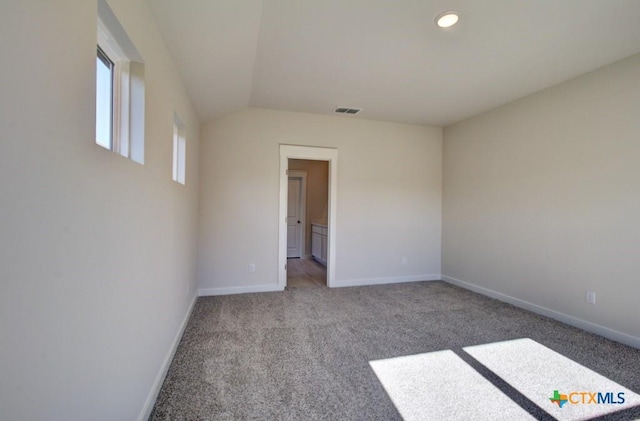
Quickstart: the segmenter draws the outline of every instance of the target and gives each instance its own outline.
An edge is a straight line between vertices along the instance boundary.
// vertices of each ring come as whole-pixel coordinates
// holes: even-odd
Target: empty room
[[[0,421],[329,420],[640,420],[640,127],[640,0],[1,0],[0,5],[0,195]]]

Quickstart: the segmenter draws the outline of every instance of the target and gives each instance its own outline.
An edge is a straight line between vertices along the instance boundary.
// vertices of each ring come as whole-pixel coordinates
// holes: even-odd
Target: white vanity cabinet
[[[312,224],[312,234],[311,243],[312,257],[317,261],[325,266],[326,266],[327,262],[327,236],[328,230],[326,225],[318,224]]]

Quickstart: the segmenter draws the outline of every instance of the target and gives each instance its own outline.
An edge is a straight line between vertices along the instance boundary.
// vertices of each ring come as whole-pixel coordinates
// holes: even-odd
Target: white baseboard
[[[198,296],[195,294],[183,320],[176,334],[169,350],[162,364],[146,400],[138,419],[138,421],[147,421],[150,415],[156,400],[166,376],[179,344],[187,325],[196,302]]]
[[[198,296],[212,296],[225,295],[238,294],[249,293],[270,292],[283,291],[283,287],[282,287],[277,284],[269,284],[265,285],[261,285],[243,286],[233,287],[211,288],[198,289]]]
[[[427,274],[425,275],[419,275],[403,276],[383,278],[356,279],[352,280],[344,280],[336,281],[332,287],[347,287],[362,286],[373,285],[388,284],[410,282],[441,280],[441,274]]]
[[[640,348],[640,338],[591,322],[517,298],[483,287],[455,278],[449,276],[443,275],[441,280],[472,291],[513,305],[556,320],[581,329],[604,337],[636,348]]]

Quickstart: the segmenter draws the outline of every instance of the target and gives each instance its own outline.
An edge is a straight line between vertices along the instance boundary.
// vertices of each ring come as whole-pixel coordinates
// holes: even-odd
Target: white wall
[[[256,286],[277,285],[278,265],[279,144],[336,147],[339,153],[338,168],[336,243],[337,258],[335,263],[337,284],[368,283],[396,280],[439,279],[440,270],[441,214],[441,128],[436,128],[369,121],[355,118],[326,116],[258,109],[248,109],[202,126],[200,220],[200,250],[198,271],[199,287],[204,293],[212,294],[239,287],[250,291]],[[248,273],[249,263],[256,264],[256,273]],[[408,257],[407,265],[400,264],[402,257]]]
[[[629,343],[640,345],[640,240],[640,54],[482,115],[446,128],[444,136],[443,275],[531,303],[535,307],[573,323]],[[597,305],[585,303],[585,289],[597,292]]]
[[[3,0],[0,6],[0,137],[0,420],[134,420],[139,417],[196,291],[195,273],[198,173],[197,164],[199,125],[147,7],[144,1],[114,0],[108,1],[146,62],[146,151],[144,167],[95,145],[96,0]],[[171,182],[172,126],[174,109],[186,125],[188,148],[187,187]]]

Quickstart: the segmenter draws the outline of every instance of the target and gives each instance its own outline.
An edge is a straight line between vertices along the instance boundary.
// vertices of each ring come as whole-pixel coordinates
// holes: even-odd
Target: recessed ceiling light
[[[441,28],[448,28],[454,25],[458,22],[459,18],[459,13],[452,11],[448,11],[440,14],[436,17],[435,21],[437,26]]]

